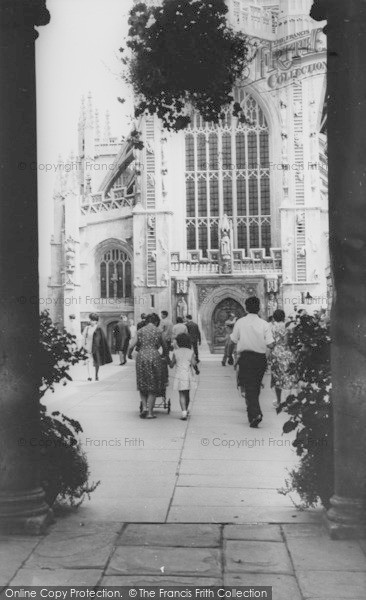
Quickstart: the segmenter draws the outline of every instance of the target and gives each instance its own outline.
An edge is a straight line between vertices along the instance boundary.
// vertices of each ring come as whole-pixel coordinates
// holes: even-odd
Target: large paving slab
[[[23,565],[40,542],[40,538],[23,538],[15,535],[13,538],[2,536],[0,538],[0,586],[4,586],[7,585],[21,565]]]
[[[243,574],[227,573],[224,577],[224,585],[236,587],[243,586],[257,587],[266,586],[272,587],[272,596],[273,600],[303,600],[295,577],[288,575],[248,573]]]
[[[366,573],[359,572],[339,571],[330,570],[332,571],[299,571],[296,573],[300,588],[304,598],[322,598],[332,600],[335,598],[340,598],[349,600],[366,599]]]
[[[220,546],[221,540],[221,530],[219,526],[215,525],[205,525],[199,524],[197,525],[183,524],[145,525],[129,524],[123,531],[117,540],[116,544],[124,546],[166,546],[173,547],[177,546],[182,547],[216,547]]]
[[[131,497],[123,498],[118,498],[114,497],[110,498],[103,497],[90,502],[90,505],[79,508],[80,517],[83,519],[95,522],[95,523],[111,521],[121,523],[126,522],[161,523],[166,521],[169,504],[169,497],[148,499],[148,492],[145,493],[145,499],[136,499]]]
[[[158,575],[163,571],[166,576],[177,575],[183,576],[221,577],[221,550],[214,548],[196,548],[164,547],[126,547],[120,546],[116,548],[109,564],[106,575]]]
[[[102,569],[58,569],[54,570],[44,569],[22,568],[10,582],[11,586],[91,586],[96,586],[102,578]]]
[[[357,541],[337,541],[329,539],[325,537],[292,538],[288,537],[287,542],[288,547],[294,566],[297,571],[341,571],[366,572],[366,558]]]
[[[234,573],[255,573],[293,575],[293,570],[292,565],[285,544],[276,542],[252,541],[232,541],[230,540],[225,543],[224,549],[225,553],[225,572]]]
[[[76,566],[80,569],[102,569],[105,565],[111,552],[111,550],[120,528],[120,524],[94,523],[91,523],[72,530],[53,531],[43,539],[26,562],[24,566],[28,569],[55,569],[68,568],[72,569]]]

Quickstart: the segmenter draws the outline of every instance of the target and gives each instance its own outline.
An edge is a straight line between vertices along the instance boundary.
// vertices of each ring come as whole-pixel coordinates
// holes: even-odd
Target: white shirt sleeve
[[[236,322],[234,326],[233,332],[230,335],[231,340],[236,344],[239,340],[240,336],[240,332],[238,324],[238,322]]]

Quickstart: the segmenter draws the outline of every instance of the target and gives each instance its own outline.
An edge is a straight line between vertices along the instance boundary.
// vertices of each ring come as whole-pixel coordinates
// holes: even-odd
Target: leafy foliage
[[[123,58],[122,62],[127,66],[127,80],[132,84],[137,102],[135,113],[136,118],[144,113],[157,114],[166,129],[178,131],[187,127],[190,121],[186,105],[191,105],[207,121],[218,123],[224,107],[233,104],[233,112],[241,121],[247,121],[239,103],[233,103],[232,91],[235,83],[240,77],[249,60],[251,46],[244,34],[235,32],[228,27],[226,20],[227,7],[224,0],[163,0],[160,6],[146,6],[144,2],[139,3],[131,10],[129,20],[130,29],[127,45],[132,50],[132,58]]]
[[[87,458],[76,436],[83,431],[80,423],[56,411],[51,414],[47,415],[45,406],[41,405],[41,481],[46,494],[46,500],[51,506],[57,498],[69,501],[72,506],[77,506],[81,504],[86,495],[88,498],[100,483],[89,484],[89,471]]]
[[[83,360],[87,357],[85,350],[78,348],[76,337],[64,330],[60,330],[53,324],[48,311],[42,311],[40,318],[40,373],[41,379],[40,398],[49,390],[54,391],[54,384],[61,382],[65,385],[72,379],[68,372],[71,365],[74,365]]]
[[[41,430],[40,444],[41,452],[41,481],[46,494],[46,500],[51,506],[57,497],[69,501],[72,506],[80,505],[84,498],[95,490],[99,483],[89,484],[89,470],[86,456],[76,436],[83,431],[79,422],[69,418],[57,411],[49,415],[44,405],[40,404]],[[41,380],[40,397],[44,395],[48,389],[54,391],[54,384],[62,382],[65,386],[72,378],[68,372],[71,366],[85,359],[87,355],[83,349],[78,349],[76,337],[54,326],[48,312],[43,310],[40,318],[41,326],[40,332]]]
[[[320,498],[324,506],[328,507],[334,484],[332,407],[331,398],[330,339],[330,324],[323,311],[310,316],[301,311],[289,322],[289,345],[296,357],[292,369],[297,381],[297,392],[288,396],[280,405],[278,412],[285,411],[290,417],[283,427],[283,432],[287,433],[296,430],[296,437],[293,443],[301,460],[300,467],[289,472],[291,479],[283,493],[288,494],[296,489],[305,507],[314,506]]]

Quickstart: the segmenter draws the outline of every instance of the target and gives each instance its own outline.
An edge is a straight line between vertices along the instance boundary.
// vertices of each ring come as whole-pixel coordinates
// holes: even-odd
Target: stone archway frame
[[[225,299],[230,298],[236,301],[245,309],[245,300],[247,296],[243,294],[243,292],[234,285],[224,285],[216,288],[201,302],[199,309],[200,319],[206,338],[208,344],[211,350],[213,341],[211,338],[212,337],[211,326],[212,320],[216,307]]]

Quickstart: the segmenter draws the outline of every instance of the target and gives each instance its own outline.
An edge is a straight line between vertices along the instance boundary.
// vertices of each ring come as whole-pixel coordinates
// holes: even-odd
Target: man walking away
[[[192,319],[192,315],[186,315],[186,325],[187,329],[191,342],[195,358],[196,365],[194,363],[193,368],[197,375],[201,374],[198,368],[198,363],[200,362],[198,352],[198,344],[201,344],[201,334],[198,325]]]
[[[126,315],[121,315],[121,320],[117,324],[115,329],[116,341],[116,349],[119,353],[120,361],[121,366],[127,362],[126,357],[131,336],[130,329],[128,325],[128,319]]]
[[[192,319],[192,315],[187,315],[186,320],[186,325],[191,341],[193,350],[196,358],[196,362],[199,363],[198,347],[201,343],[201,335],[200,330],[198,326]]]
[[[263,417],[259,402],[259,397],[262,380],[267,366],[266,353],[267,348],[273,348],[274,344],[274,340],[272,334],[270,324],[265,321],[258,316],[260,308],[260,300],[256,297],[249,297],[245,302],[246,310],[248,314],[235,323],[231,339],[237,346],[239,373],[238,380],[242,393],[245,394],[249,424],[253,428],[257,428]]]
[[[227,360],[229,365],[233,365],[234,363],[233,353],[235,345],[231,339],[231,335],[233,332],[234,326],[237,319],[234,313],[230,313],[229,318],[225,322],[226,339],[225,344],[224,353],[222,361],[222,366],[226,366],[226,362]]]

